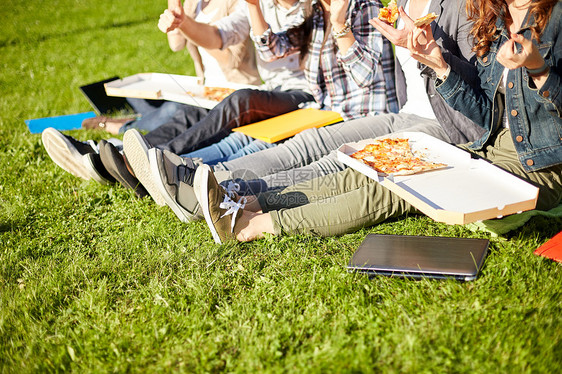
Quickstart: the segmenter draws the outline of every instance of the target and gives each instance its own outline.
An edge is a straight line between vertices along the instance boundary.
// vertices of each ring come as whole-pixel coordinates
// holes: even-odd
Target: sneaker
[[[166,201],[155,184],[154,178],[153,178],[148,157],[148,150],[152,147],[138,130],[134,129],[131,129],[126,131],[123,137],[123,150],[128,163],[131,167],[135,177],[137,178],[157,204],[161,206],[166,206]]]
[[[50,158],[59,166],[66,171],[77,177],[87,180],[89,180],[91,176],[84,164],[83,160],[83,156],[90,153],[95,153],[95,151],[89,143],[79,141],[67,135],[65,135],[53,128],[47,128],[42,133],[42,142]]]
[[[148,151],[152,178],[161,195],[167,204],[181,221],[186,223],[201,218],[199,205],[193,189],[193,183],[196,167],[189,158],[183,158],[173,153],[166,150],[165,151],[155,148],[153,148]]]
[[[98,145],[100,153],[100,158],[105,168],[111,176],[112,176],[122,185],[127,188],[133,189],[136,195],[141,198],[148,195],[147,191],[134,175],[129,171],[124,157],[114,145],[104,140],[101,140]]]
[[[116,182],[116,180],[107,170],[104,166],[98,153],[89,153],[83,156],[83,163],[91,178],[98,182],[102,184],[112,184]]]
[[[195,193],[200,205],[205,219],[216,243],[220,244],[229,240],[236,240],[236,223],[239,217],[241,216],[246,203],[246,198],[227,192],[217,181],[213,173],[208,165],[203,165],[198,167],[195,176],[194,185]]]

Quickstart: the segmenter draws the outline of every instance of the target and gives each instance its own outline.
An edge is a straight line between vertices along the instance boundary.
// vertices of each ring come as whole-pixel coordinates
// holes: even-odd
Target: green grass
[[[349,274],[344,266],[367,233],[445,236],[487,238],[489,234],[437,223],[425,217],[409,216],[338,238],[294,237],[271,237],[248,244],[215,245],[204,223],[181,224],[169,209],[156,206],[150,199],[137,200],[128,189],[81,181],[57,167],[48,157],[38,135],[30,135],[22,120],[91,110],[77,86],[115,75],[125,76],[141,72],[194,73],[186,53],[170,53],[164,35],[157,30],[156,21],[164,5],[151,1],[5,1],[0,9],[3,29],[0,44],[0,373],[53,372],[255,372],[523,372],[559,373],[562,362],[562,267],[531,252],[562,229],[562,221],[533,218],[527,225],[503,238],[491,238],[490,254],[478,280],[471,282],[389,279]],[[108,136],[76,130],[71,134],[83,140]]]

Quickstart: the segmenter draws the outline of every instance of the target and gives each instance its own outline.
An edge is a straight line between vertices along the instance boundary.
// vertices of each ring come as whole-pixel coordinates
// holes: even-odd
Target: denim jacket
[[[528,172],[535,171],[562,163],[562,94],[561,90],[562,58],[562,39],[560,35],[562,23],[562,3],[558,2],[554,7],[549,22],[541,36],[539,50],[550,69],[550,74],[541,89],[536,89],[525,68],[510,70],[505,83],[506,89],[505,106],[508,116],[510,130],[519,159],[524,169]],[[483,148],[502,123],[503,110],[496,94],[505,67],[496,60],[496,55],[500,48],[509,38],[509,33],[501,19],[497,21],[498,37],[492,44],[488,53],[478,58],[478,67],[481,87],[476,90],[462,80],[459,74],[452,70],[448,78],[436,86],[438,92],[451,106],[460,111],[487,130],[483,137],[473,143],[470,148],[478,150]],[[528,39],[531,39],[531,29],[526,25],[518,32]],[[527,24],[535,24],[532,16]]]

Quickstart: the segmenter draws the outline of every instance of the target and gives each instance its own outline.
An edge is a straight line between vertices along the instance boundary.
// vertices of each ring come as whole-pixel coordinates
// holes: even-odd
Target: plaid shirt
[[[336,42],[331,33],[325,36],[323,10],[317,2],[313,8],[313,23],[312,38],[306,63],[305,74],[315,99],[323,109],[337,111],[346,120],[383,113],[398,112],[398,104],[394,82],[394,61],[391,43],[367,22],[378,15],[378,9],[382,6],[379,0],[350,0],[347,18],[356,41],[343,56],[339,51]],[[261,57],[265,60],[273,60],[294,53],[295,49],[285,33],[274,34],[269,30],[261,36],[252,36]]]

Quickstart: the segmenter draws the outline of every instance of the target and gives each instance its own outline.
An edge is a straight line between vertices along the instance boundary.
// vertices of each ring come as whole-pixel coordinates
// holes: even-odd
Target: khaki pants
[[[420,213],[414,207],[373,180],[351,169],[295,185],[278,192],[268,192],[257,196],[263,211],[271,214],[276,235],[287,234],[309,233],[322,236],[339,235],[377,224],[389,218],[403,215],[407,213]],[[517,157],[509,131],[505,129],[500,131],[484,150],[472,153],[487,159],[496,165],[540,188],[537,209],[547,210],[560,204],[562,193],[562,166],[560,165],[536,172],[528,173],[524,171]],[[461,148],[469,150],[465,144]]]

